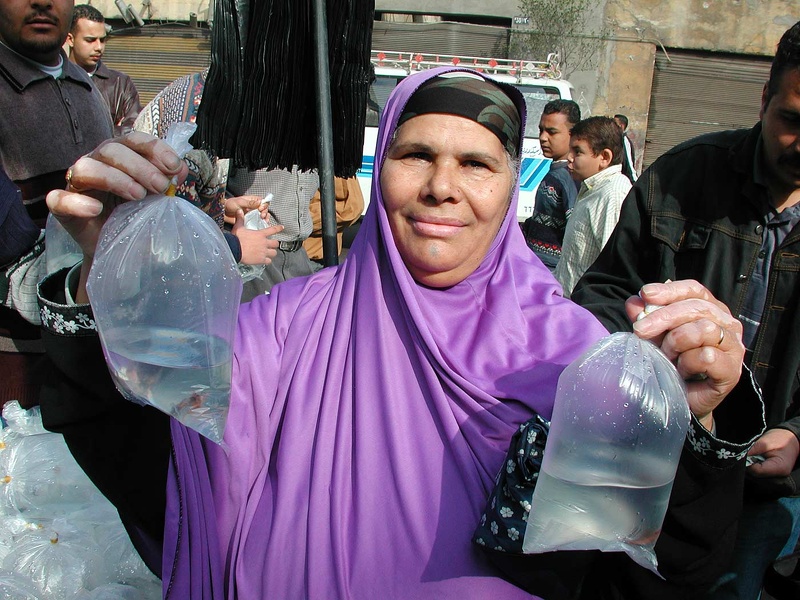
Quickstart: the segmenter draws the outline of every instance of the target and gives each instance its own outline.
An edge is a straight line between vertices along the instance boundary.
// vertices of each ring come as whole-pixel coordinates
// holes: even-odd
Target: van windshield
[[[538,138],[538,126],[540,117],[546,103],[561,98],[561,94],[557,88],[538,85],[518,84],[514,86],[521,91],[526,102],[527,118],[525,138]]]
[[[399,76],[378,76],[373,82],[370,87],[367,105],[366,127],[378,127],[380,116],[392,91],[399,83],[404,78]]]

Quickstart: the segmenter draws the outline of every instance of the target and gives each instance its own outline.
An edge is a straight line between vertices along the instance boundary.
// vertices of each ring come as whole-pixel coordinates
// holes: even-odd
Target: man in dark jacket
[[[762,98],[761,121],[753,129],[709,134],[680,145],[657,160],[639,180],[623,206],[620,222],[603,252],[578,285],[571,298],[591,310],[611,330],[631,329],[623,307],[626,298],[641,289],[644,301],[658,306],[658,298],[646,284],[679,279],[695,279],[742,321],[747,364],[762,387],[768,429],[752,447],[745,485],[745,502],[731,571],[722,579],[715,598],[758,598],[765,571],[773,560],[792,551],[797,543],[800,512],[798,457],[800,448],[800,313],[797,309],[800,290],[800,59],[800,21],[782,36]]]
[[[130,77],[124,73],[110,69],[101,61],[108,37],[107,27],[101,12],[91,5],[83,4],[74,7],[70,33],[67,36],[67,42],[70,47],[70,60],[82,68],[88,73],[106,101],[114,126],[114,135],[119,136],[131,131],[141,108],[138,92]]]

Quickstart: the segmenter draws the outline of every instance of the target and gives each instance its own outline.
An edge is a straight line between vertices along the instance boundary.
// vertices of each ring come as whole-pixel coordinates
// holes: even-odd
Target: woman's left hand
[[[741,375],[745,350],[742,340],[743,326],[733,317],[725,304],[717,300],[703,285],[693,280],[683,280],[674,282],[645,284],[639,296],[630,297],[626,303],[626,310],[637,335],[656,344],[676,366],[680,374],[687,382],[690,409],[703,426],[710,430],[713,424],[713,411],[737,384]],[[646,304],[662,306],[640,318]]]

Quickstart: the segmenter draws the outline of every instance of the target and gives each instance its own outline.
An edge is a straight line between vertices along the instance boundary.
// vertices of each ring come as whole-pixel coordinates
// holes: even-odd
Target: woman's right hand
[[[133,132],[127,135],[105,141],[93,151],[79,159],[68,171],[68,185],[66,190],[53,190],[47,196],[47,203],[51,212],[80,246],[85,256],[85,263],[91,262],[102,226],[115,206],[122,202],[142,199],[149,193],[164,193],[175,175],[180,182],[187,175],[188,168],[167,143],[152,136],[138,132]]]

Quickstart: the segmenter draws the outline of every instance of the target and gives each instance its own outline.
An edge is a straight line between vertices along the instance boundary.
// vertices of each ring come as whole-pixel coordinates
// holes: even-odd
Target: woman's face
[[[405,264],[416,281],[431,287],[448,287],[460,282],[472,273],[483,260],[502,223],[509,206],[514,178],[505,150],[497,137],[483,126],[467,118],[443,114],[425,114],[410,119],[398,128],[395,139],[388,151],[380,176],[381,189],[394,241]]]

